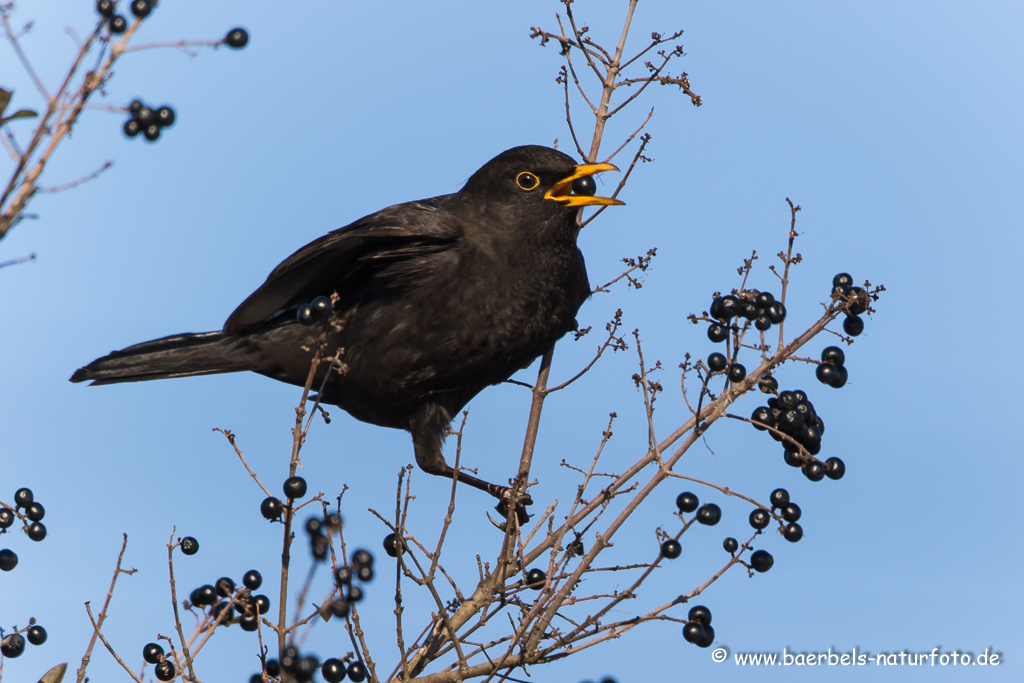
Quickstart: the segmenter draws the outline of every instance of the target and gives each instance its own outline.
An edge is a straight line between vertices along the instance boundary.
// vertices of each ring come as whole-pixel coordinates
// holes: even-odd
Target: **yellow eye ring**
[[[539,178],[533,173],[524,171],[518,174],[516,178],[516,183],[522,190],[531,191],[537,188],[540,183]]]

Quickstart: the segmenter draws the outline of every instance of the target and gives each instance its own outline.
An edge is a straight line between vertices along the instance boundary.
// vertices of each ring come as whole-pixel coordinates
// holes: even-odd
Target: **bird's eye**
[[[538,177],[534,173],[524,171],[518,174],[516,178],[517,185],[522,189],[526,191],[531,191],[537,188],[540,182]]]
[[[594,196],[596,193],[596,182],[592,176],[583,176],[573,180],[573,193],[577,195],[590,196]]]

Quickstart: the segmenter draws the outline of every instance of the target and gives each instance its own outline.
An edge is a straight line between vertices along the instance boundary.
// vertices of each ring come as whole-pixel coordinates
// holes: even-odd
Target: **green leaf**
[[[22,109],[16,112],[7,118],[8,121],[11,120],[23,118],[34,118],[38,116],[38,113],[33,110]]]
[[[0,88],[0,116],[6,108],[9,103],[13,93],[4,89]]]
[[[61,683],[67,668],[67,663],[63,663],[54,667],[45,674],[39,681],[39,683]]]

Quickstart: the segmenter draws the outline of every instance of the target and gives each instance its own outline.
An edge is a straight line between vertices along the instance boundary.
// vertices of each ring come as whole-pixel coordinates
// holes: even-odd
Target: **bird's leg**
[[[413,439],[416,462],[421,469],[429,474],[449,478],[456,477],[457,481],[485,492],[499,500],[497,510],[504,516],[512,491],[509,487],[493,484],[461,471],[457,472],[446,463],[441,451],[443,436],[452,418],[443,407],[435,404],[428,404],[416,412],[410,422],[410,429]],[[521,523],[525,523],[529,518],[524,506],[533,503],[529,495],[525,495],[516,502],[516,511]]]

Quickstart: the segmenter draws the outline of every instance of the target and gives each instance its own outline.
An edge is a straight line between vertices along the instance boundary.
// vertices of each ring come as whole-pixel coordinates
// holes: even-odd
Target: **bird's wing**
[[[358,291],[369,286],[369,279],[388,264],[421,260],[430,255],[448,250],[458,237],[458,228],[433,199],[390,207],[323,236],[301,248],[276,267],[261,286],[246,299],[229,317],[224,326],[224,332],[239,334],[254,329],[272,318],[282,310],[308,302],[317,296]]]

